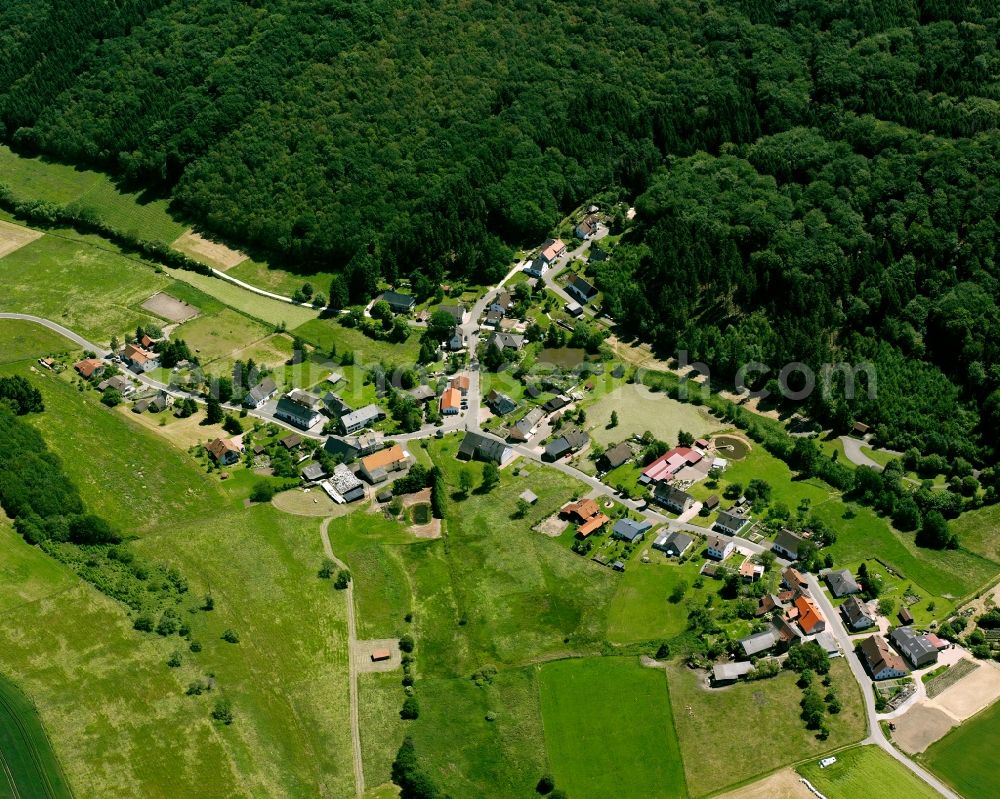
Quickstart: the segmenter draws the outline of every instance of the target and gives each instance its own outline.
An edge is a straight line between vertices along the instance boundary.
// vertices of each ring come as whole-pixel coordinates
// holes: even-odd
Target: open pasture
[[[591,436],[604,446],[635,435],[641,435],[647,431],[672,446],[676,445],[679,430],[683,430],[699,437],[719,428],[723,425],[702,408],[673,400],[664,393],[652,392],[642,384],[624,384],[586,407]],[[607,428],[612,411],[617,412],[619,423],[617,427]]]
[[[861,796],[904,796],[910,799],[937,799],[937,792],[877,746],[863,746],[836,753],[837,762],[823,769],[815,762],[800,767],[798,771],[829,799],[854,799]]]

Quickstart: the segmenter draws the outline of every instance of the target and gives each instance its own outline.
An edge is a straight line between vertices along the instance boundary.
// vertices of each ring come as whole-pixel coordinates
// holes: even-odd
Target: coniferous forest
[[[0,135],[17,150],[104,168],[128,183],[171,195],[180,213],[236,243],[255,247],[305,272],[333,269],[344,275],[338,290],[354,302],[368,298],[378,278],[420,277],[427,286],[452,273],[490,281],[507,271],[512,246],[538,243],[566,211],[599,191],[614,189],[638,207],[636,223],[596,275],[608,311],[629,332],[653,341],[665,353],[682,347],[726,378],[743,363],[870,361],[879,369],[877,399],[814,396],[809,413],[841,428],[856,418],[872,424],[883,444],[983,462],[995,459],[1000,428],[1000,267],[996,261],[1000,207],[1000,8],[987,0],[576,0],[424,0],[12,0],[0,5]]]

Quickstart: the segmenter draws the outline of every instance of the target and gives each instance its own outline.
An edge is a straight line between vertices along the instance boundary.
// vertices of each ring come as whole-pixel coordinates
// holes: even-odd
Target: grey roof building
[[[505,394],[492,389],[487,396],[486,402],[489,406],[496,413],[501,416],[511,413],[517,409],[517,404],[512,398]]]
[[[284,396],[279,400],[274,413],[275,417],[302,429],[306,430],[318,423],[321,417],[320,413],[311,406],[303,404],[295,399],[290,394]]]
[[[343,415],[340,419],[340,426],[342,431],[345,435],[357,432],[375,423],[384,417],[384,412],[376,405],[370,404],[357,410]]]
[[[748,521],[745,517],[726,511],[720,511],[714,525],[717,530],[729,534],[735,534],[746,525]]]
[[[938,655],[938,650],[927,636],[915,632],[912,628],[903,626],[893,630],[890,636],[896,646],[916,669],[937,661]]]
[[[330,483],[346,502],[352,502],[364,498],[365,492],[364,485],[349,467],[344,464],[339,464],[334,467],[333,473],[329,481]]]
[[[631,543],[642,540],[646,532],[651,528],[652,524],[648,520],[636,521],[629,519],[620,519],[614,523],[612,533],[613,537],[619,539],[627,541]]]
[[[539,408],[533,408],[526,413],[519,421],[512,425],[508,432],[508,437],[516,441],[528,441],[536,427],[544,417],[544,411]]]
[[[841,597],[850,595],[860,593],[861,588],[849,570],[843,569],[828,572],[825,577],[827,583],[835,597]]]
[[[859,600],[856,596],[851,596],[840,606],[840,611],[844,619],[848,626],[855,630],[862,630],[874,626],[876,622],[874,616],[864,603]]]
[[[778,554],[783,555],[792,560],[798,559],[799,548],[804,539],[797,535],[786,529],[782,529],[777,535],[772,547]]]
[[[304,479],[309,482],[318,482],[325,474],[323,467],[318,463],[313,463],[303,469],[301,473]]]
[[[678,532],[660,534],[653,544],[653,548],[663,552],[668,556],[680,557],[693,543],[693,538],[686,534]]]
[[[257,385],[251,388],[244,398],[243,404],[247,407],[255,409],[260,407],[272,398],[277,390],[275,382],[270,378],[266,378]]]
[[[631,460],[633,453],[627,442],[621,442],[615,446],[606,450],[599,460],[602,469],[609,470],[616,468]]]
[[[408,313],[414,309],[416,302],[412,296],[393,291],[384,291],[378,298],[378,300],[383,300],[388,303],[391,309],[397,313]]]
[[[734,682],[747,674],[754,669],[751,663],[745,661],[734,663],[718,663],[713,666],[713,683],[717,685]]]
[[[556,461],[572,452],[572,447],[565,437],[559,437],[547,444],[542,455],[543,459],[550,462]]]
[[[739,642],[745,656],[749,658],[764,652],[768,651],[778,645],[781,641],[779,634],[773,627],[769,627],[767,630],[753,634],[743,639]]]
[[[513,449],[504,442],[487,435],[470,431],[466,433],[457,453],[459,459],[489,461],[502,466],[514,457]]]

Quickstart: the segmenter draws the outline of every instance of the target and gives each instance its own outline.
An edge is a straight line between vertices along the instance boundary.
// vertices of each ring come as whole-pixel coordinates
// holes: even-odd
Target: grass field
[[[665,677],[662,670],[642,668],[635,658],[604,657],[560,661],[547,664],[540,669],[541,704],[546,744],[556,784],[578,799],[600,799],[611,796],[637,799],[653,796],[669,799],[683,799],[687,794]]]
[[[1000,744],[1000,702],[957,727],[927,749],[920,759],[934,772],[967,799],[991,799],[997,795],[996,753]]]
[[[937,799],[939,794],[905,767],[876,746],[863,746],[836,753],[837,762],[822,770],[817,763],[808,763],[797,770],[829,799],[854,799],[861,796],[905,796],[909,799]]]
[[[958,519],[951,522],[952,528],[958,535],[961,547],[996,563],[1000,563],[1000,505],[989,505],[980,509],[962,514]]]
[[[0,545],[0,668],[32,697],[78,795],[346,796],[353,795],[347,701],[346,626],[343,596],[316,575],[323,558],[316,519],[285,515],[270,506],[243,507],[245,492],[207,478],[191,458],[55,375],[39,374],[29,378],[42,389],[48,410],[32,418],[81,490],[87,506],[138,537],[131,545],[144,560],[174,566],[187,578],[193,598],[212,592],[216,609],[185,618],[204,651],[191,655],[179,640],[135,633],[123,608],[98,593],[36,549],[25,546],[7,527]],[[216,726],[208,715],[219,695],[231,700],[236,718],[232,726]],[[200,698],[183,696],[190,680],[213,673],[218,689]],[[180,647],[183,666],[168,670],[165,660]],[[240,633],[239,645],[219,640],[227,627]],[[24,363],[4,370],[27,371]]]
[[[419,348],[419,335],[415,332],[410,335],[406,342],[397,344],[371,339],[356,329],[344,327],[332,319],[314,318],[292,331],[308,342],[316,345],[322,353],[328,354],[334,346],[338,357],[348,352],[355,353],[356,361],[359,365],[369,365],[378,361],[399,366],[416,364]]]
[[[0,768],[6,776],[0,778],[0,795],[7,795],[6,788],[10,788],[10,795],[18,799],[72,799],[72,793],[35,710],[28,699],[11,683],[0,676]]]
[[[254,318],[276,326],[283,323],[290,329],[297,327],[317,317],[317,311],[260,295],[222,279],[188,271],[176,270],[171,272],[171,276],[182,282],[187,283],[223,303]]]
[[[311,275],[298,275],[276,267],[249,259],[227,270],[227,274],[239,280],[275,293],[290,296],[306,282],[311,283],[316,293],[327,294],[333,277],[333,273],[318,273]]]
[[[40,325],[31,322],[0,319],[0,365],[25,360],[35,361],[40,356],[68,353],[76,347],[70,341]]]
[[[671,700],[689,791],[693,797],[704,796],[799,760],[856,742],[864,737],[866,725],[860,690],[845,661],[837,659],[832,664],[833,685],[843,705],[842,713],[827,716],[830,733],[828,741],[819,741],[799,717],[799,704],[802,694],[790,672],[783,672],[774,678],[750,683],[740,683],[724,689],[704,688],[704,673],[693,671],[680,664],[671,664],[667,669]],[[754,745],[748,745],[746,734],[726,734],[724,725],[728,721],[742,731],[752,731]]]
[[[185,340],[204,366],[218,359],[230,364],[238,351],[251,347],[267,338],[272,332],[271,328],[238,312],[225,308],[211,315],[202,315],[179,326],[172,335]]]
[[[0,296],[0,311],[34,314],[57,321],[96,343],[107,342],[112,335],[121,335],[141,323],[159,321],[155,316],[139,309],[139,305],[154,293],[165,288],[171,281],[167,276],[158,274],[149,266],[114,252],[111,244],[106,250],[84,241],[67,239],[48,234],[0,259],[0,283],[5,287]]]
[[[19,199],[44,201],[87,209],[122,232],[146,239],[169,243],[178,237],[185,227],[167,212],[168,200],[162,199],[148,201],[140,194],[119,191],[110,177],[104,174],[36,158],[25,158],[0,145],[0,182],[7,185]]]
[[[666,394],[650,392],[647,388],[638,384],[626,384],[605,395],[592,404],[585,405],[591,436],[603,445],[620,441],[634,435],[640,435],[649,430],[654,436],[676,446],[678,430],[684,430],[698,437],[720,428],[723,424],[712,417],[702,408],[670,399]],[[617,411],[620,423],[614,428],[607,428],[612,411]]]

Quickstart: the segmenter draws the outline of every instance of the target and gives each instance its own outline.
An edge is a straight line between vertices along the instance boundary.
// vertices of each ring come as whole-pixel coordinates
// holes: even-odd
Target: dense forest
[[[339,270],[330,298],[366,300],[379,277],[431,286],[447,273],[493,279],[507,268],[511,245],[538,243],[566,210],[607,188],[637,199],[637,223],[596,277],[612,316],[665,351],[683,348],[727,378],[748,358],[772,364],[869,360],[879,368],[877,400],[813,397],[810,412],[840,427],[857,418],[871,423],[883,443],[977,460],[990,455],[1000,432],[998,269],[1000,70],[998,6],[981,0],[713,0],[668,3],[651,0],[410,0],[243,0],[13,0],[0,6],[0,135],[15,148],[112,170],[129,183],[171,194],[179,210],[208,229],[302,270]]]

